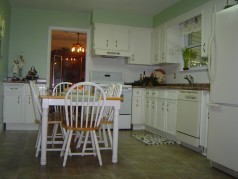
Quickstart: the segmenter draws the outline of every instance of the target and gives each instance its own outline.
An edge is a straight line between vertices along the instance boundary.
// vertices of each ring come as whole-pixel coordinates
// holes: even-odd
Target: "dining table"
[[[41,141],[41,155],[40,164],[42,165],[46,165],[47,163],[47,141],[48,123],[48,119],[49,107],[52,106],[64,106],[65,102],[65,96],[60,96],[44,95],[40,95],[40,98],[42,102],[42,119],[41,136],[42,134]],[[113,129],[113,135],[112,154],[112,163],[117,163],[118,161],[118,143],[119,129],[118,125],[119,117],[119,111],[123,98],[117,97],[107,97],[105,102],[105,106],[112,106],[114,109]]]

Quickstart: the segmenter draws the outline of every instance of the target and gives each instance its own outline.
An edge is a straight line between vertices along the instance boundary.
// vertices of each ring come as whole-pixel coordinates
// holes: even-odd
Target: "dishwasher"
[[[184,142],[191,145],[195,147],[199,147],[200,143],[200,133],[201,113],[201,91],[189,90],[180,90],[178,94],[177,118],[176,135],[177,139],[182,142]]]

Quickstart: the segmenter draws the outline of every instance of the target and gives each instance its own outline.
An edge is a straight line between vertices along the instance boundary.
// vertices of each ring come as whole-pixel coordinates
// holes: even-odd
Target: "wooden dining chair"
[[[52,92],[52,96],[61,96],[65,94],[68,88],[69,89],[71,87],[72,83],[70,82],[61,82],[59,83],[53,88]],[[64,131],[63,130],[60,124],[59,123],[55,123],[52,132],[52,141],[55,141],[56,138],[62,138],[63,136]],[[56,113],[58,115],[65,115],[64,110],[64,106],[59,106],[55,105],[54,108],[54,113]],[[59,129],[60,127],[60,132],[58,131]]]
[[[77,155],[81,156],[90,155],[97,155],[100,166],[102,165],[102,161],[97,137],[96,132],[100,127],[100,123],[103,114],[106,97],[104,90],[96,84],[91,82],[79,82],[81,83],[74,84],[67,92],[65,96],[65,119],[62,123],[62,127],[66,130],[66,134],[64,143],[62,149],[61,156],[65,155],[64,156],[63,166],[65,166],[67,161],[68,156]],[[71,149],[71,142],[74,131],[80,131],[78,132],[86,131],[85,139],[86,143],[90,135],[92,143],[93,150],[89,152],[87,151],[83,151],[81,148],[77,149]]]
[[[101,124],[101,128],[103,136],[102,140],[99,142],[103,144],[101,146],[100,144],[100,149],[103,150],[108,149],[112,149],[112,136],[111,132],[113,121],[114,116],[114,112],[113,107],[107,106],[104,110],[103,117],[100,124]],[[113,92],[107,93],[109,97],[121,97],[122,91],[122,85],[120,84],[114,84],[112,91]],[[109,140],[109,146],[108,143],[108,138]]]
[[[35,114],[36,120],[36,121],[39,125],[38,136],[37,135],[36,146],[36,153],[35,155],[37,158],[41,147],[41,128],[42,110],[40,98],[40,94],[37,86],[35,82],[36,81],[30,81],[30,87],[32,94],[33,106]],[[51,140],[52,136],[52,135],[48,136],[47,137],[47,151],[60,151],[62,150],[62,146],[58,147],[56,146],[64,143],[61,141]],[[51,125],[60,124],[64,116],[61,115],[57,113],[53,112],[48,114],[48,125]]]

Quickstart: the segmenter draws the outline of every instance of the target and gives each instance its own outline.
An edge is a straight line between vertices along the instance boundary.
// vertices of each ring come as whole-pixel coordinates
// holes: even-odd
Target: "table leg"
[[[118,161],[118,140],[119,128],[118,123],[119,117],[118,119],[119,113],[119,109],[116,107],[114,107],[114,114],[113,129],[113,139],[112,154],[112,163],[117,163]]]
[[[42,117],[41,134],[41,165],[46,165],[47,163],[46,151],[47,147],[47,139],[48,123],[48,115],[49,107],[48,100],[44,99],[42,101]]]

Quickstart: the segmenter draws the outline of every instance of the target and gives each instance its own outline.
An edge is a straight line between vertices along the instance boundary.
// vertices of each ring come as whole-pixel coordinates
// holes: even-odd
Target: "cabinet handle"
[[[106,40],[106,45],[108,48],[108,40]]]
[[[31,98],[29,96],[28,101],[28,103],[31,104],[30,100]]]
[[[162,111],[164,111],[164,108],[162,108]]]
[[[117,47],[117,41],[116,39],[116,43],[115,47]]]
[[[20,104],[20,97],[18,95],[18,104]]]

